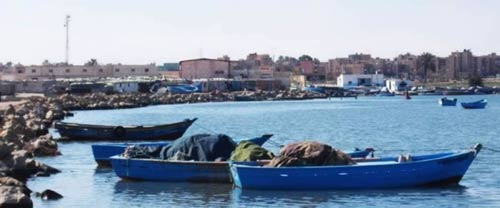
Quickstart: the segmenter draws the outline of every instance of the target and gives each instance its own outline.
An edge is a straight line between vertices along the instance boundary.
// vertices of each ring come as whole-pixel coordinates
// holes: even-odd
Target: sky
[[[0,0],[0,63],[9,61],[26,64],[40,64],[46,59],[52,62],[63,62],[65,57],[65,37],[64,19],[68,13],[71,17],[69,32],[69,63],[81,64],[94,57],[101,63],[141,64],[173,62],[200,57],[215,58],[227,55],[236,60],[254,52],[268,54],[276,58],[280,55],[297,57],[305,53],[323,61],[356,53],[370,53],[373,57],[390,58],[408,52],[415,54],[430,52],[439,56],[447,56],[453,51],[469,49],[476,55],[484,55],[494,52],[500,53],[500,1],[494,0],[300,0],[124,0]]]

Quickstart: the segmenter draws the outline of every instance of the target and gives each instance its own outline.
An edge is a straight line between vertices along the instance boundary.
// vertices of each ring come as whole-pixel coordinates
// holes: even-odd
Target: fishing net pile
[[[306,142],[301,142],[289,144],[283,147],[280,152],[280,155],[272,159],[267,166],[277,167],[298,166],[318,166],[341,165],[351,165],[355,163],[350,156],[343,152],[328,145],[313,141],[304,141]]]
[[[252,161],[265,160],[269,160],[275,157],[273,153],[258,145],[252,142],[248,141],[241,141],[234,151],[231,157],[231,161],[244,162]]]

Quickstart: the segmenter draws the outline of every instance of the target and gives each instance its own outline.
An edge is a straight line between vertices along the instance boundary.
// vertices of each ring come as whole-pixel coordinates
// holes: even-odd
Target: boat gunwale
[[[478,151],[473,149],[460,152],[455,152],[453,153],[449,152],[449,155],[439,157],[407,162],[398,163],[400,162],[393,163],[381,164],[368,165],[370,164],[362,165],[346,165],[312,166],[298,166],[276,167],[252,165],[238,164],[240,162],[230,162],[230,166],[234,166],[235,168],[254,169],[280,170],[311,170],[330,169],[355,168],[379,167],[383,167],[407,165],[411,165],[431,162],[434,161],[440,161],[446,159],[459,157],[464,155],[473,154],[473,157],[477,156]],[[426,156],[430,156],[434,155],[445,154],[446,153],[435,153],[437,154],[417,155],[414,157]],[[373,161],[362,162],[364,163],[377,162],[377,160]]]

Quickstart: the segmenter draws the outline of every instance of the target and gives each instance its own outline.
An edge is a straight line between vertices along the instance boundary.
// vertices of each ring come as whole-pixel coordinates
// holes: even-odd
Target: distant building
[[[197,79],[201,79],[224,78],[229,78],[231,65],[231,61],[227,60],[217,59],[199,58],[201,59],[197,59],[185,60],[180,62],[180,77],[184,79],[190,79],[188,80]]]
[[[112,82],[113,88],[115,92],[127,93],[134,92],[138,92],[139,90],[139,82],[135,81],[128,81],[124,80],[126,81],[116,81]]]
[[[389,75],[395,77],[405,78],[409,78],[417,72],[417,61],[418,57],[415,55],[408,53],[404,54],[402,54],[398,56],[394,59],[390,73],[386,73]]]
[[[386,89],[387,88],[389,92],[398,92],[406,90],[411,88],[412,86],[413,88],[413,82],[409,80],[395,79],[389,79],[385,81],[386,85]]]
[[[309,74],[313,74],[314,70],[314,62],[311,60],[302,60],[304,61],[300,61],[300,65],[301,73],[305,75]]]
[[[370,54],[356,53],[354,54],[348,55],[348,58],[353,61],[371,61],[372,59],[372,58]]]
[[[8,69],[3,71],[4,77],[14,80],[48,80],[62,78],[99,78],[116,77],[139,76],[155,76],[159,75],[157,67],[153,64],[147,65],[135,65],[109,64],[107,65],[96,65],[92,66],[80,65],[70,65],[66,66],[56,65],[37,65],[27,66],[17,65]]]
[[[382,74],[341,74],[337,79],[337,86],[345,88],[352,88],[360,86],[383,86],[384,84],[384,75]]]
[[[161,71],[179,71],[179,63],[165,63],[162,65],[158,66],[158,70]]]
[[[448,55],[447,64],[447,78],[450,79],[457,80],[466,79],[476,71],[476,65],[477,67],[476,61],[477,61],[476,57],[474,57],[471,51],[465,49],[461,52],[453,52],[449,57]]]
[[[477,59],[477,69],[478,73],[484,77],[489,76],[496,76],[496,74],[500,73],[500,56],[496,55],[496,53],[493,53],[488,55],[482,56],[478,56]]]
[[[381,59],[377,58],[376,59],[372,58],[370,54],[355,53],[350,55],[346,58],[342,58],[330,59],[327,64],[325,68],[325,76],[326,80],[330,80],[334,79],[342,74],[372,74],[382,68],[379,67],[386,67],[387,65],[385,59]]]

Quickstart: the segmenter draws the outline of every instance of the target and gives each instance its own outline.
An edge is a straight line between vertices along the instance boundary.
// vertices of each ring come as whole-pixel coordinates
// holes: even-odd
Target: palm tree
[[[435,56],[430,53],[426,52],[423,53],[423,54],[418,57],[418,62],[417,62],[419,67],[422,71],[423,73],[424,83],[427,83],[427,75],[429,70],[433,72],[435,72],[436,68],[435,63]]]

